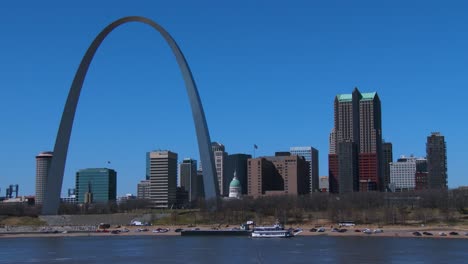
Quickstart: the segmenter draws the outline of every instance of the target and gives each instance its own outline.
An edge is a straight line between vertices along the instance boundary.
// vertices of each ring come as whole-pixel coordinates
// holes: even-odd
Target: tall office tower
[[[225,151],[225,146],[217,142],[212,142],[212,149],[214,157],[215,165],[217,174],[220,193],[221,196],[227,196],[229,192],[224,192],[224,188],[223,187],[225,183],[226,179],[225,178],[225,165],[227,154]],[[229,184],[229,181],[226,183]]]
[[[205,197],[204,184],[203,175],[203,171],[200,169],[197,170],[197,175],[198,179],[197,180],[198,188],[197,188],[199,193],[198,194],[200,198],[204,198]]]
[[[382,163],[383,170],[384,186],[384,190],[387,190],[388,186],[390,183],[390,163],[393,162],[393,156],[392,143],[388,142],[383,142],[382,145],[382,155],[383,165]]]
[[[427,137],[426,150],[427,159],[428,179],[428,187],[431,189],[447,189],[447,163],[446,144],[444,136],[438,132],[434,132],[429,136]]]
[[[305,146],[303,147],[291,147],[290,150],[291,155],[296,155],[303,156],[308,163],[309,165],[309,188],[311,192],[317,192],[320,190],[319,183],[319,179],[318,156],[318,150],[310,146]]]
[[[383,163],[382,144],[381,106],[381,102],[376,92],[371,93],[362,93],[359,107],[360,119],[360,138],[359,161],[359,171],[360,191],[368,191],[383,190],[384,185],[382,161]]]
[[[180,186],[184,188],[184,190],[188,192],[188,201],[190,202],[198,200],[198,186],[197,165],[197,161],[190,158],[185,158],[183,162],[179,164],[180,180]]]
[[[416,158],[410,157],[401,156],[397,161],[390,163],[390,185],[392,190],[397,192],[404,191],[410,191],[415,189],[416,185]]]
[[[302,157],[296,155],[284,156],[263,157],[247,160],[248,188],[248,195],[256,197],[264,195],[276,195],[280,194],[295,195],[301,195],[309,193],[309,167],[307,161]]]
[[[427,159],[425,158],[417,158],[416,161],[416,168],[415,185],[416,183],[415,189],[418,190],[423,190],[428,188],[428,180],[427,163]]]
[[[338,178],[339,186],[339,193],[355,192],[359,191],[358,168],[358,152],[356,144],[353,142],[349,141],[347,142],[342,142],[338,143],[338,149],[339,153],[338,157],[339,175],[339,180]]]
[[[150,199],[153,207],[158,208],[172,208],[176,203],[177,179],[177,153],[169,151],[154,151],[149,153],[150,171]]]
[[[137,198],[140,199],[150,199],[150,181],[148,180],[141,180],[137,185]]]
[[[348,185],[345,189],[349,189],[349,181],[353,181],[358,180],[359,191],[365,191],[378,190],[383,187],[382,170],[382,143],[381,120],[381,111],[380,100],[377,93],[360,93],[356,87],[352,94],[341,94],[336,96],[334,103],[334,127],[330,135],[329,167],[330,187],[330,192],[339,192],[340,179],[346,179]],[[357,155],[357,157],[352,156],[347,160],[339,156],[343,154],[346,155]],[[346,143],[341,148],[339,143]],[[354,182],[351,186],[355,186]],[[341,168],[342,165],[346,167]]]
[[[38,204],[42,204],[44,200],[44,196],[46,191],[46,187],[48,175],[53,155],[53,152],[47,151],[39,153],[36,157],[36,190],[35,203]]]
[[[90,168],[79,170],[76,174],[76,188],[75,186],[77,202],[80,203],[90,202],[97,203],[105,203],[116,200],[117,180],[117,174],[115,170],[106,168]]]
[[[247,194],[248,189],[247,188],[247,160],[253,157],[247,154],[233,154],[227,156],[225,170],[225,180],[223,188],[224,193],[229,193],[230,184],[234,176],[234,172],[236,172],[236,176],[241,185],[241,190],[242,194]]]

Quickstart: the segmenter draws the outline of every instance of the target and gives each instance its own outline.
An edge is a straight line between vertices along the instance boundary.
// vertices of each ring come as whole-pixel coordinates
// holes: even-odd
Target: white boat
[[[293,229],[291,228],[286,230],[284,227],[279,224],[276,224],[272,226],[264,226],[254,227],[251,236],[254,238],[286,238],[293,237],[298,234],[302,232],[302,229]]]

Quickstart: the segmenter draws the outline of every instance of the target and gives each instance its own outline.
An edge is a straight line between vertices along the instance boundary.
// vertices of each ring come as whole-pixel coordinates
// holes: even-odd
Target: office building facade
[[[320,192],[329,192],[329,177],[327,176],[320,176],[319,179],[319,184]]]
[[[225,147],[224,145],[217,142],[212,142],[212,149],[214,157],[215,166],[218,179],[219,188],[221,197],[222,196],[227,196],[229,192],[225,192],[223,185],[229,184],[229,181],[226,183],[225,174],[225,166],[227,155],[225,151]]]
[[[388,189],[387,188],[390,183],[390,163],[393,162],[393,150],[392,143],[388,142],[383,142],[382,145],[382,156],[383,162],[382,166],[384,183],[384,190]]]
[[[247,162],[248,186],[248,196],[258,197],[264,195],[303,195],[310,192],[309,185],[309,167],[307,162],[302,156],[292,155],[290,156],[277,156],[261,157],[253,159],[249,159]]]
[[[116,200],[117,184],[117,174],[115,170],[106,168],[90,168],[79,170],[76,174],[76,198],[78,203],[106,203]]]
[[[309,166],[309,189],[313,192],[317,192],[320,190],[319,183],[319,175],[318,154],[318,150],[310,146],[305,146],[301,147],[291,147],[290,150],[291,155],[296,155],[304,157],[307,162],[308,162]]]
[[[166,151],[157,151],[149,152],[149,166],[150,170],[149,174],[150,182],[150,200],[153,208],[173,208],[176,204],[177,178],[177,153],[165,150]]]
[[[150,180],[141,180],[137,185],[137,198],[140,199],[150,199]]]
[[[430,136],[427,137],[426,150],[426,154],[428,170],[428,188],[433,189],[447,189],[447,157],[445,137],[441,133],[437,132],[433,132]]]
[[[390,163],[390,179],[391,189],[396,192],[405,191],[413,191],[416,187],[416,158],[410,157],[401,156],[397,161]]]
[[[188,192],[188,202],[196,201],[198,198],[198,193],[199,193],[198,189],[199,187],[198,183],[197,168],[197,161],[189,158],[185,158],[179,165],[180,186],[186,191]]]
[[[382,165],[382,142],[381,119],[381,107],[380,100],[377,93],[361,93],[356,87],[352,94],[341,94],[336,96],[334,102],[334,127],[331,132],[329,139],[330,143],[329,162],[330,192],[338,192],[341,190],[348,190],[351,185],[355,190],[356,183],[350,184],[350,181],[358,181],[358,191],[369,191],[382,190],[384,183]],[[341,178],[346,180],[347,187],[343,188],[339,187]],[[347,155],[349,160],[347,160],[339,155]],[[340,168],[340,163],[347,166],[344,168]],[[344,143],[340,148],[340,143]]]

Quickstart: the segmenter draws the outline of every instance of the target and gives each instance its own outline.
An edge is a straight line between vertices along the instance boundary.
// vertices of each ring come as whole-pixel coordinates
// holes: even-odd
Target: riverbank
[[[298,236],[323,236],[346,237],[406,237],[429,238],[452,239],[468,239],[468,228],[464,226],[423,226],[419,227],[409,226],[382,226],[362,225],[349,228],[346,228],[346,232],[332,232],[333,226],[326,226],[324,232],[310,232],[315,227],[311,225],[300,225],[298,226],[287,226],[287,228],[300,228],[304,231]],[[66,237],[89,236],[176,236],[180,236],[180,232],[176,232],[177,229],[188,229],[198,228],[201,230],[211,230],[215,227],[207,225],[200,225],[196,227],[178,226],[159,226],[170,230],[163,233],[156,233],[151,231],[158,229],[158,226],[138,227],[136,226],[113,228],[108,229],[108,232],[97,232],[91,229],[64,232],[60,231],[62,227],[49,227],[48,231],[28,232],[0,232],[0,238],[15,238],[38,237]],[[368,234],[361,232],[366,229],[373,230],[379,229],[384,232]],[[419,232],[421,236],[416,236],[413,232]],[[120,230],[120,232],[110,232],[113,230]],[[452,231],[459,235],[451,234]],[[227,229],[231,227],[224,227]],[[148,231],[143,231],[145,229]]]

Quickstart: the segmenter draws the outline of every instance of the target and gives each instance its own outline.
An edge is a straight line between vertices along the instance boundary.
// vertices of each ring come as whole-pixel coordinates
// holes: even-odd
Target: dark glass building
[[[358,158],[357,151],[357,147],[355,143],[350,141],[348,142],[340,142],[338,145],[338,150],[340,154],[338,156],[339,180],[339,193],[357,192],[359,190],[358,171],[358,164],[357,160]]]
[[[229,194],[229,185],[232,180],[234,176],[234,172],[236,172],[236,178],[240,181],[241,185],[242,194],[247,194],[248,190],[247,183],[248,180],[247,175],[247,160],[253,157],[247,154],[233,154],[227,156],[226,162],[225,173],[225,180],[223,186],[223,193]]]
[[[427,162],[428,177],[427,179],[429,189],[447,189],[447,165],[446,144],[444,136],[438,132],[434,132],[429,136],[427,138],[426,148]]]
[[[79,170],[76,174],[76,197],[78,203],[85,203],[85,197],[88,192],[91,194],[92,199],[91,203],[106,203],[110,201],[116,201],[116,196],[117,182],[116,180],[117,174],[115,170],[106,168],[90,168]]]
[[[388,142],[383,142],[382,145],[382,149],[383,165],[382,163],[383,171],[384,185],[384,189],[385,191],[388,187],[390,183],[390,163],[393,162],[393,156],[392,143]]]
[[[183,162],[179,164],[180,186],[184,188],[188,193],[188,202],[196,201],[198,198],[199,188],[198,184],[197,165],[197,161],[190,158],[185,158]]]

